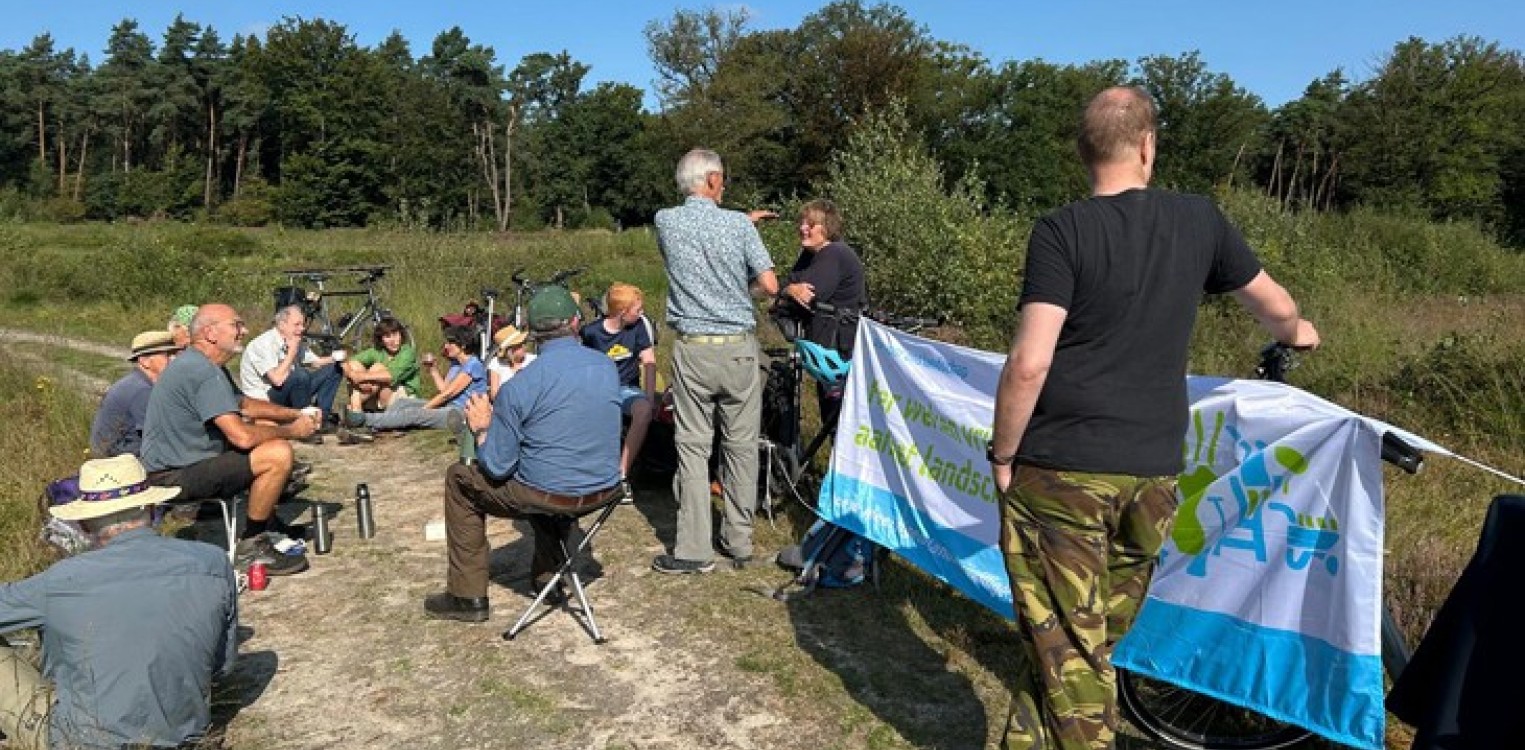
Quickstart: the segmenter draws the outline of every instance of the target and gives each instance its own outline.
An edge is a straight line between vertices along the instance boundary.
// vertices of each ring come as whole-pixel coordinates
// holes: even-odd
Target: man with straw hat
[[[103,458],[124,454],[140,455],[143,425],[151,390],[166,366],[183,347],[177,344],[169,331],[147,331],[133,337],[129,360],[135,367],[108,389],[94,418],[90,435],[90,449],[92,457]]]
[[[211,545],[163,537],[149,527],[149,506],[177,497],[180,488],[149,486],[144,469],[134,456],[124,455],[84,462],[79,475],[80,499],[49,509],[57,519],[79,522],[94,539],[96,548],[62,560],[33,577],[0,586],[0,633],[36,627],[43,638],[41,672],[0,638],[0,731],[6,736],[6,750],[57,748],[181,747],[199,741],[210,723],[211,679],[231,668],[236,654],[237,586],[227,556]]]

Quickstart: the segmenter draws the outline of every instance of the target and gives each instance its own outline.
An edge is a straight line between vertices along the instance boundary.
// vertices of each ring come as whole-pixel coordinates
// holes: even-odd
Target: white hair
[[[684,194],[692,194],[702,186],[710,173],[724,171],[723,162],[717,153],[708,149],[697,148],[688,152],[679,160],[675,173],[676,184]]]
[[[279,323],[290,318],[292,315],[302,315],[305,322],[305,310],[299,304],[292,304],[281,308],[277,311],[273,319],[273,323]]]

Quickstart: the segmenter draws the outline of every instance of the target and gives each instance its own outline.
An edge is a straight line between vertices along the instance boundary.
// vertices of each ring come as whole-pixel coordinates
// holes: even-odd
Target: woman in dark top
[[[845,359],[851,356],[857,318],[868,301],[863,266],[855,251],[843,241],[842,220],[834,202],[819,199],[807,203],[801,210],[799,229],[802,251],[786,278],[778,300],[780,314],[801,322],[801,335],[814,343],[839,351]],[[829,390],[818,387],[823,420],[834,419],[841,404],[841,387]],[[823,303],[835,311],[830,313],[816,308]]]

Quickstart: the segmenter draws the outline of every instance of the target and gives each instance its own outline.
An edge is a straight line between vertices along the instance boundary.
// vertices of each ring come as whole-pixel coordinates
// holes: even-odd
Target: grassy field
[[[1290,287],[1324,334],[1326,346],[1291,375],[1294,383],[1337,402],[1418,432],[1459,452],[1518,475],[1525,471],[1525,332],[1525,258],[1494,246],[1466,227],[1436,227],[1373,215],[1310,218],[1263,215],[1254,203],[1230,208],[1277,278]],[[438,316],[456,311],[486,286],[508,291],[510,272],[522,266],[539,279],[566,267],[587,266],[573,287],[596,295],[611,281],[628,281],[647,290],[648,310],[660,320],[665,282],[654,239],[648,232],[490,236],[366,231],[233,230],[169,224],[129,226],[0,225],[0,326],[63,334],[123,346],[135,331],[160,327],[175,305],[216,300],[236,304],[257,331],[272,311],[271,289],[284,283],[280,269],[390,263],[383,299],[413,330],[423,350],[439,346]],[[1389,477],[1387,590],[1412,641],[1418,638],[1471,552],[1489,498],[1519,488],[1459,463],[1437,459],[1421,475]],[[92,404],[34,366],[0,359],[0,453],[13,468],[0,476],[0,545],[21,552],[0,557],[0,580],[14,579],[47,563],[35,545],[35,500],[44,480],[72,472],[81,455]],[[898,571],[887,583],[910,630],[933,629],[952,645],[945,657],[1002,666],[1003,626],[911,571]],[[1231,304],[1205,304],[1193,349],[1193,373],[1246,375],[1264,338]],[[761,646],[740,663],[785,684],[795,670]],[[120,364],[79,354],[58,359],[103,378],[120,371]],[[769,234],[776,260],[788,262],[795,250]],[[808,683],[799,695],[845,689]],[[974,341],[985,348],[1000,348],[1004,341]],[[1015,303],[1016,273],[1007,281]],[[28,344],[25,354],[48,355]]]

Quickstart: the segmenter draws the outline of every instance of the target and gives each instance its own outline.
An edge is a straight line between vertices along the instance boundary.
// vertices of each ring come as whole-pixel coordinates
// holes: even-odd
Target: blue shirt
[[[485,365],[478,357],[468,357],[464,365],[456,363],[450,367],[445,378],[446,383],[452,382],[458,374],[463,372],[471,377],[471,381],[466,388],[444,405],[459,409],[464,409],[469,396],[476,393],[486,394],[489,389],[487,371]]]
[[[581,346],[575,337],[567,336],[542,343],[537,359],[501,386],[485,440],[476,453],[485,474],[498,479],[514,479],[535,489],[576,497],[615,486],[620,478],[619,462],[621,419],[618,379],[614,363],[604,354]]]
[[[162,537],[145,527],[120,534],[103,548],[64,559],[29,579],[0,586],[0,633],[26,628],[43,627],[43,672],[56,688],[56,701],[49,722],[49,743],[55,748],[112,748],[141,744],[173,746],[202,734],[209,724],[212,675],[226,673],[236,656],[237,596],[234,574],[225,554],[212,545]]]
[[[760,274],[773,268],[773,263],[754,225],[744,213],[719,208],[711,199],[690,195],[683,205],[660,210],[653,219],[669,280],[665,319],[671,327],[683,334],[732,334],[752,331],[755,327],[755,307],[747,286]]]
[[[90,438],[91,457],[106,458],[124,454],[139,455],[143,439],[144,420],[153,383],[145,373],[134,365],[134,369],[111,386],[106,393],[92,423]]]

